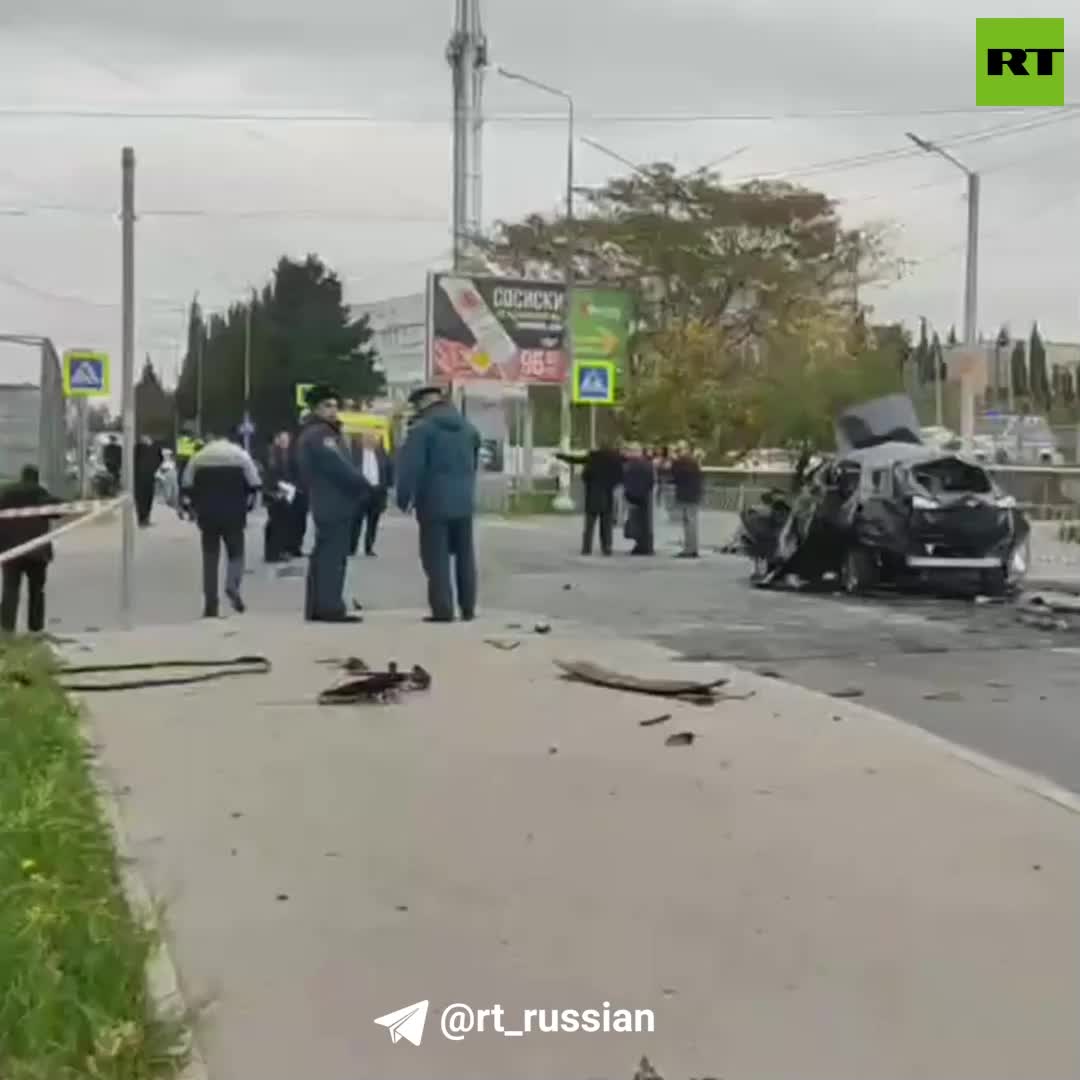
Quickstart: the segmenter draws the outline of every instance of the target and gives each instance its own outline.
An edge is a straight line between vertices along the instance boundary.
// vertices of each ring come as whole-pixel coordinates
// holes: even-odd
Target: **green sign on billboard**
[[[611,362],[620,375],[625,372],[633,314],[632,298],[629,294],[619,290],[596,288],[574,289],[572,319],[574,353],[573,360],[574,364],[595,361]]]

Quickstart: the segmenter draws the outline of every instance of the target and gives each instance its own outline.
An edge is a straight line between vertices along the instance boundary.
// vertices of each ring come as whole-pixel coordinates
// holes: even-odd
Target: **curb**
[[[206,1064],[195,1035],[186,1020],[191,1014],[152,896],[139,870],[133,847],[126,830],[118,800],[106,777],[104,768],[92,746],[94,731],[85,711],[80,726],[88,752],[91,775],[103,816],[113,835],[122,888],[134,918],[153,933],[157,943],[146,965],[146,982],[156,1015],[165,1020],[183,1020],[184,1026],[179,1049],[187,1055],[187,1063],[175,1076],[174,1080],[209,1080]]]

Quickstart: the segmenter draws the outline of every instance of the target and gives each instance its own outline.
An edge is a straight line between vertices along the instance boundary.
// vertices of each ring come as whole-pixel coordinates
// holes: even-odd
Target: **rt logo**
[[[976,23],[976,102],[977,106],[1063,106],[1065,102],[1064,57],[1065,34],[1063,18],[977,18]]]

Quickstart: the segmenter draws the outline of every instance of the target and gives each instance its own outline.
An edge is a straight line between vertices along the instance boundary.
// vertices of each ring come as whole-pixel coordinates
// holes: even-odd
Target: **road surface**
[[[1019,624],[1009,606],[915,598],[859,599],[754,590],[748,585],[745,559],[711,553],[696,562],[674,559],[674,530],[661,524],[656,559],[579,557],[577,521],[556,518],[525,522],[484,519],[478,530],[481,555],[481,606],[586,622],[665,645],[691,660],[730,660],[823,691],[861,691],[861,702],[1080,792],[1080,724],[1075,707],[1080,691],[1080,634],[1041,632]],[[49,586],[50,629],[57,634],[118,626],[119,529],[95,525],[93,534],[60,548]],[[136,617],[143,624],[184,622],[200,614],[198,546],[194,529],[158,508],[156,526],[137,536]],[[349,588],[369,609],[406,609],[423,605],[424,589],[417,560],[414,522],[391,516],[384,521],[377,559],[354,559]],[[245,584],[248,604],[259,611],[296,612],[299,631],[303,586],[301,562],[284,575],[261,563],[261,530],[254,524],[248,535],[251,571]],[[724,542],[727,536],[705,536],[708,546]]]

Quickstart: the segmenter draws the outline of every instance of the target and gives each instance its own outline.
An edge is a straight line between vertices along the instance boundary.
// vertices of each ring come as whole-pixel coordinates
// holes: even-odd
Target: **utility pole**
[[[482,101],[484,74],[487,63],[487,40],[481,27],[480,0],[456,0],[455,22],[445,55],[452,71],[453,99],[453,162],[452,195],[453,264],[456,271],[460,269],[481,229],[482,185],[482,132],[483,124]]]
[[[121,616],[128,627],[132,626],[134,599],[133,567],[135,535],[134,478],[135,431],[136,427],[134,385],[134,292],[135,156],[132,147],[125,147],[122,152],[122,384],[123,456],[122,460],[124,501],[122,513]]]
[[[200,324],[196,340],[196,434],[201,440],[203,433],[203,364],[204,342],[203,332]]]
[[[245,323],[244,380],[244,397],[243,438],[245,451],[250,453],[251,435],[250,389],[251,379],[251,344],[253,311],[255,294],[253,290],[251,299],[247,307]]]

